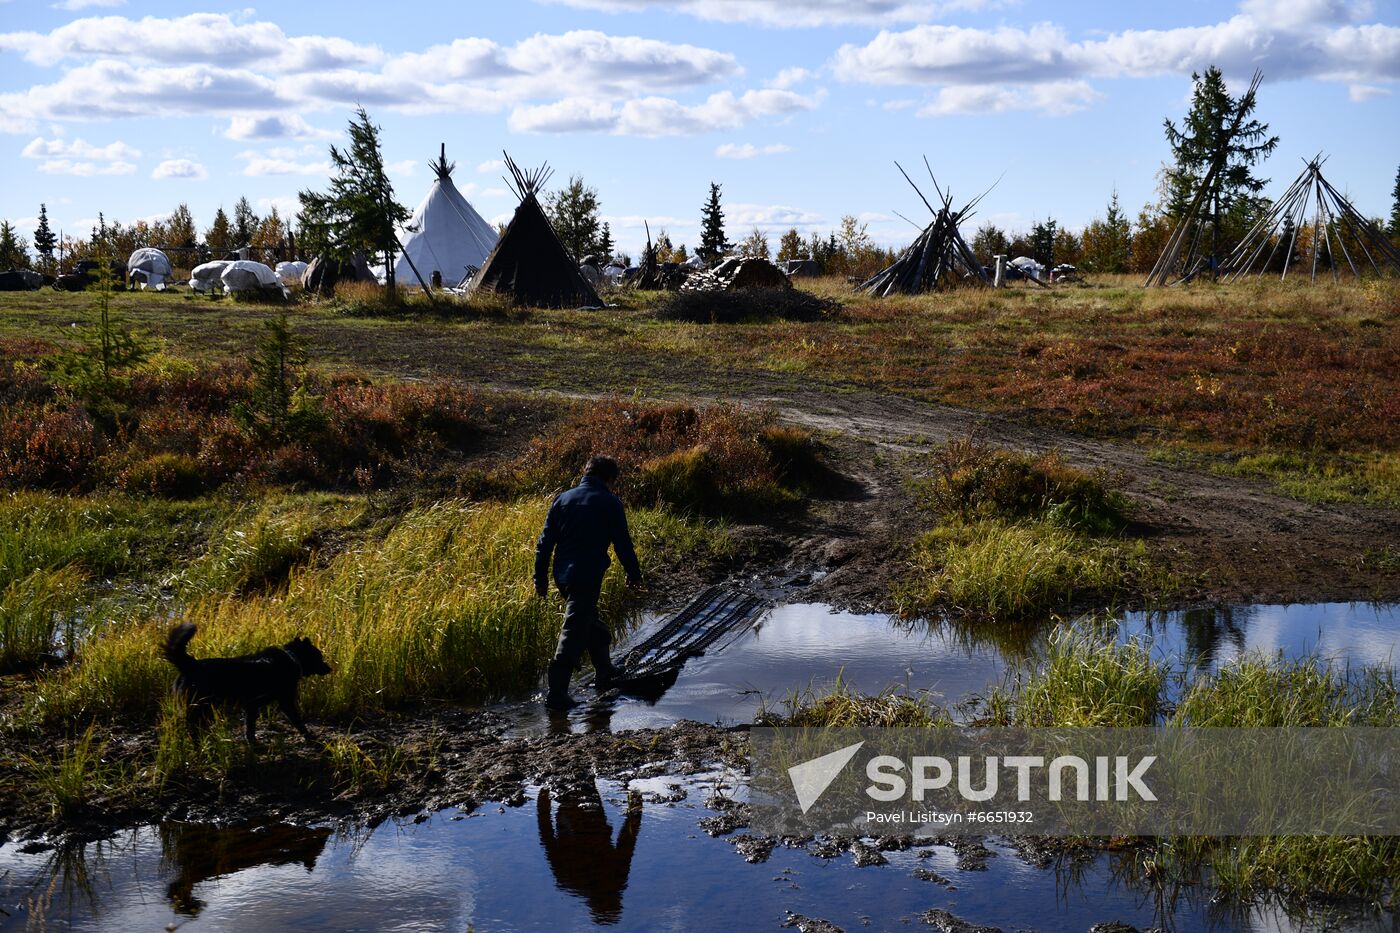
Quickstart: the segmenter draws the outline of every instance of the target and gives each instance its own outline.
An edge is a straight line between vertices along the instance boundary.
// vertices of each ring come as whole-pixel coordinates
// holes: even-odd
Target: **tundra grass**
[[[510,503],[445,500],[408,513],[380,540],[356,542],[323,566],[301,565],[291,568],[285,583],[268,592],[234,595],[226,591],[198,596],[186,605],[180,617],[200,626],[191,650],[196,657],[244,653],[305,634],[321,648],[335,673],[310,680],[302,687],[303,706],[316,719],[346,721],[358,715],[433,698],[478,700],[532,687],[553,651],[563,617],[556,596],[540,599],[532,592],[533,546],[549,500],[531,498]],[[172,672],[157,650],[172,621],[167,612],[105,627],[81,651],[79,662],[41,681],[33,688],[32,709],[49,723],[126,713],[154,717],[159,697],[167,692]],[[654,565],[677,540],[716,555],[725,551],[722,526],[688,524],[666,513],[643,509],[633,514],[634,537],[645,566]],[[614,568],[604,585],[603,612],[617,627],[629,624],[620,572]]]
[[[1064,727],[1141,727],[1150,725],[1212,727],[1400,727],[1400,700],[1394,671],[1380,667],[1342,669],[1311,658],[1292,660],[1250,655],[1214,670],[1174,670],[1152,656],[1147,642],[1118,642],[1099,630],[1066,629],[1050,637],[1037,664],[1004,682],[975,704],[979,724],[999,726]],[[1122,856],[1131,872],[1145,879],[1194,883],[1206,878],[1216,889],[1246,901],[1272,895],[1298,906],[1318,897],[1358,898],[1381,904],[1400,890],[1400,841],[1392,837],[1326,837],[1280,836],[1247,838],[1169,837],[1142,839]],[[935,725],[946,720],[946,712],[921,704],[918,697],[894,690],[874,696],[858,696],[839,684],[827,691],[811,691],[791,697],[786,715],[769,714],[763,724],[816,726]]]
[[[1175,585],[1173,578],[1150,559],[1143,541],[1113,537],[1099,538],[1059,526],[1052,521],[1010,522],[999,519],[949,520],[918,537],[909,554],[910,568],[904,580],[896,586],[895,601],[901,615],[909,616],[948,612],[992,622],[1020,622],[1091,604],[1113,605],[1169,592]]]

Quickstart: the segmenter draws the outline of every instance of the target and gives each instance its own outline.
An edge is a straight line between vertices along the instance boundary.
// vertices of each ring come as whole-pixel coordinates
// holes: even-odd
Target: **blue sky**
[[[413,208],[431,181],[426,163],[445,141],[460,186],[486,218],[507,219],[514,206],[497,161],[503,148],[524,166],[549,161],[558,183],[577,173],[596,189],[622,249],[638,250],[644,219],[693,245],[709,181],[722,183],[731,240],[754,228],[830,231],[846,213],[860,217],[880,243],[905,244],[913,230],[895,211],[921,223],[928,214],[891,162],[913,169],[927,156],[939,181],[968,198],[1002,178],[975,217],[1018,229],[1049,216],[1074,229],[1100,214],[1113,188],[1132,212],[1155,195],[1157,169],[1168,154],[1161,121],[1185,112],[1192,71],[1217,62],[1238,87],[1257,66],[1266,74],[1257,112],[1283,140],[1262,171],[1278,194],[1301,168],[1300,158],[1325,149],[1329,176],[1368,215],[1389,214],[1400,149],[1400,4],[1336,0],[1252,0],[1161,4],[972,0],[518,0],[512,3],[399,3],[307,2],[247,9],[140,0],[0,0],[0,214],[30,233],[41,201],[55,226],[84,233],[99,211],[127,222],[162,215],[186,201],[201,224],[245,194],[258,210],[294,208],[297,190],[324,186],[326,154],[359,101],[379,124],[400,201]]]

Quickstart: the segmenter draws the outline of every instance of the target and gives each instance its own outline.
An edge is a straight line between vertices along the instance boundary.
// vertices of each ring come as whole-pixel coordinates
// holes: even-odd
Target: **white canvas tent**
[[[454,185],[451,175],[456,163],[447,163],[444,144],[439,160],[429,163],[436,177],[429,191],[405,226],[402,240],[403,252],[395,261],[395,280],[402,285],[417,284],[419,275],[424,282],[430,282],[434,271],[440,272],[444,286],[455,286],[482,266],[494,248],[498,238],[496,229],[479,214]]]
[[[159,249],[151,248],[140,248],[132,253],[128,261],[128,274],[135,280],[139,281],[143,289],[149,287],[155,290],[165,290],[165,280],[173,275],[172,265],[166,254]]]

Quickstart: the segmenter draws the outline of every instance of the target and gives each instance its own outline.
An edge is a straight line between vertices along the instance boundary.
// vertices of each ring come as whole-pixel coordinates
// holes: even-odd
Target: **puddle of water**
[[[1166,613],[1135,613],[1125,616],[1121,630],[1125,637],[1142,635],[1151,638],[1155,652],[1171,661],[1214,667],[1231,662],[1244,655],[1282,656],[1292,659],[1314,656],[1341,667],[1371,665],[1394,667],[1400,663],[1400,606],[1359,603],[1321,603],[1196,609]]]
[[[0,847],[1,927],[22,927],[36,919],[34,910],[19,907],[31,897],[49,925],[76,930],[237,929],[372,930],[570,930],[601,926],[621,930],[778,930],[788,911],[828,920],[848,931],[898,929],[928,908],[942,908],[973,922],[1011,929],[1084,932],[1094,923],[1116,919],[1138,927],[1247,933],[1305,929],[1274,909],[1232,915],[1210,905],[1204,891],[1189,891],[1168,908],[1153,893],[1117,879],[1107,855],[1068,870],[1032,867],[996,841],[985,871],[960,870],[950,848],[888,852],[889,865],[856,868],[848,854],[827,861],[800,849],[777,848],[765,864],[748,865],[726,839],[710,839],[697,828],[706,789],[692,784],[685,802],[628,809],[626,788],[609,783],[591,805],[557,804],[538,796],[516,809],[491,807],[471,817],[447,810],[420,824],[389,824],[356,835],[283,827],[218,829],[175,824],[137,829],[72,853],[55,868],[53,853],[24,854],[13,844]],[[1391,918],[1372,917],[1331,928],[1353,932],[1391,929]],[[930,868],[956,885],[955,892],[912,876],[915,868]]]
[[[949,624],[903,624],[885,616],[834,612],[820,603],[779,605],[754,628],[726,646],[687,662],[674,685],[654,703],[630,698],[588,705],[571,717],[575,731],[664,727],[680,719],[732,725],[751,722],[763,703],[780,708],[791,692],[830,686],[838,677],[855,689],[871,693],[898,686],[931,693],[940,702],[952,705],[1001,681],[1006,670],[1034,655],[1047,632],[965,628]],[[1400,606],[1357,603],[1270,605],[1127,614],[1118,625],[1119,638],[1144,636],[1151,640],[1154,654],[1176,667],[1187,662],[1218,666],[1249,652],[1297,658],[1315,655],[1343,666],[1400,664]],[[520,728],[527,733],[546,729],[545,715],[533,706],[523,709]],[[656,623],[652,619],[628,640],[643,640]]]
[[[751,723],[762,704],[780,705],[792,691],[829,686],[839,677],[853,688],[874,693],[899,684],[933,692],[938,699],[954,702],[999,680],[1004,665],[997,650],[987,645],[970,646],[949,629],[899,625],[886,616],[835,612],[820,604],[785,604],[775,608],[753,628],[723,648],[688,660],[675,683],[654,704],[630,698],[580,711],[574,718],[589,728],[616,730],[667,726],[680,719],[727,725]],[[651,621],[613,651],[615,656],[650,633],[655,623]],[[531,714],[524,725],[526,730],[542,728],[543,715]]]

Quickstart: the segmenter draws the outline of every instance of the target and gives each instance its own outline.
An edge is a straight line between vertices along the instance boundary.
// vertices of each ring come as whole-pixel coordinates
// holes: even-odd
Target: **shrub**
[[[732,324],[781,320],[805,322],[820,321],[836,317],[842,305],[833,299],[821,297],[799,289],[775,288],[730,290],[728,291],[681,291],[670,293],[658,304],[655,314],[659,319],[704,324]]]
[[[120,477],[119,484],[124,491],[135,493],[147,493],[167,498],[193,498],[204,491],[206,484],[205,474],[198,460],[186,454],[174,453],[158,453],[127,468]]]
[[[548,435],[535,440],[513,470],[520,486],[532,491],[554,491],[577,479],[590,456],[604,453],[617,459],[622,470],[619,493],[638,504],[665,503],[681,510],[713,515],[739,512],[755,506],[773,506],[790,500],[796,476],[812,453],[799,453],[802,432],[778,427],[774,413],[721,404],[702,409],[679,405],[640,405],[616,398],[587,405]]]
[[[86,485],[90,480],[90,467],[104,446],[94,425],[81,406],[70,406],[55,402],[42,405],[23,403],[7,407],[0,415],[0,482],[12,487],[72,488]]]
[[[969,437],[949,442],[934,454],[932,475],[918,485],[929,506],[943,514],[968,518],[1045,519],[1063,527],[1097,533],[1118,531],[1127,523],[1127,498],[1109,488],[1107,477],[1103,473],[1087,474],[1065,464],[1054,450],[1035,457],[983,446]]]

